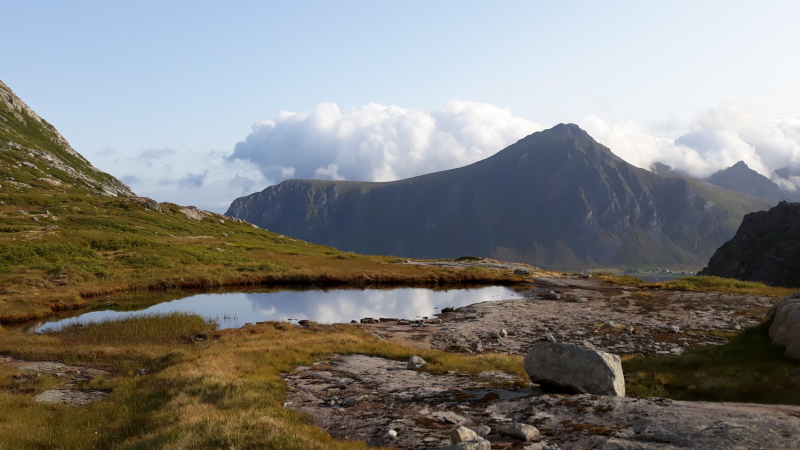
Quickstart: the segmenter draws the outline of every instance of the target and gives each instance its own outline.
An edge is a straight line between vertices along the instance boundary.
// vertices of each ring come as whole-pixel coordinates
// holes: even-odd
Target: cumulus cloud
[[[451,101],[432,112],[370,103],[360,108],[341,110],[335,103],[322,103],[311,113],[281,112],[271,120],[266,120],[254,125],[251,133],[234,147],[234,153],[227,159],[246,161],[255,164],[266,178],[277,182],[290,178],[344,179],[366,181],[389,181],[462,166],[485,158],[531,133],[542,129],[539,125],[529,120],[513,115],[510,110],[489,104],[465,101]]]
[[[619,156],[635,166],[646,168],[657,161],[679,168],[697,177],[706,177],[719,170],[743,161],[752,169],[776,181],[785,188],[792,190],[800,186],[800,177],[780,176],[774,171],[786,167],[800,169],[800,119],[784,119],[772,121],[763,120],[755,112],[740,104],[728,103],[699,112],[684,126],[674,124],[665,127],[661,124],[648,128],[628,118],[604,119],[591,114],[580,123],[593,137],[610,148]]]

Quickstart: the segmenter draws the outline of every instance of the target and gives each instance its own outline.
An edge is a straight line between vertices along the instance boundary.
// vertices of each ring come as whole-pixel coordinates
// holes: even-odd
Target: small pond
[[[524,296],[509,287],[492,286],[470,289],[434,290],[421,288],[369,289],[360,290],[348,289],[335,290],[283,291],[264,293],[212,293],[195,295],[181,299],[160,303],[138,311],[124,311],[105,310],[88,312],[75,317],[46,322],[35,327],[35,332],[55,331],[65,325],[157,313],[182,312],[194,313],[216,321],[220,329],[241,327],[245,324],[266,321],[295,321],[305,319],[321,323],[342,323],[367,317],[378,318],[383,317],[414,320],[420,318],[433,316],[446,307],[460,307],[480,302],[520,298]]]

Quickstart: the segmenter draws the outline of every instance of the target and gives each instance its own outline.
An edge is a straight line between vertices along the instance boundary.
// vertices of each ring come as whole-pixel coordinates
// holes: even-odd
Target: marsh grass
[[[0,332],[0,353],[26,359],[51,360],[109,368],[114,372],[95,387],[113,390],[105,399],[78,409],[66,406],[34,404],[30,397],[59,383],[54,377],[41,376],[39,382],[26,385],[25,392],[10,390],[12,371],[0,370],[0,448],[29,449],[277,449],[365,449],[365,443],[336,441],[311,423],[309,418],[281,406],[287,389],[279,375],[337,354],[356,353],[405,360],[415,353],[427,360],[426,370],[437,374],[452,370],[473,374],[486,370],[503,370],[525,377],[521,357],[495,354],[464,356],[430,350],[417,350],[377,339],[351,325],[313,325],[307,328],[278,322],[213,332],[215,338],[196,342],[184,342],[178,337],[209,328],[212,324],[187,315],[163,315],[111,321],[44,335],[34,335],[16,332]],[[157,337],[141,337],[144,332]]]
[[[598,274],[592,275],[604,281],[614,284],[626,286],[638,287],[644,283],[641,279],[628,275],[617,275],[605,274],[602,273]]]
[[[128,344],[168,344],[177,342],[182,339],[189,339],[197,335],[203,335],[213,332],[217,327],[217,323],[195,314],[187,313],[174,312],[163,314],[147,314],[129,318],[104,319],[100,321],[85,324],[77,323],[67,325],[53,334],[65,342],[86,343],[115,345]]]
[[[734,279],[724,278],[713,276],[692,276],[688,277],[681,277],[667,282],[647,284],[646,286],[651,288],[655,287],[672,290],[691,291],[711,291],[754,295],[777,296],[785,296],[790,294],[796,290],[793,289],[769,286],[761,282],[745,281]]]
[[[640,397],[665,397],[680,400],[697,400],[787,404],[800,405],[800,361],[785,357],[783,347],[772,343],[768,335],[769,324],[765,323],[755,327],[746,329],[741,333],[733,336],[727,344],[687,350],[683,355],[629,359],[623,362],[624,372],[634,374],[625,381],[629,395]]]

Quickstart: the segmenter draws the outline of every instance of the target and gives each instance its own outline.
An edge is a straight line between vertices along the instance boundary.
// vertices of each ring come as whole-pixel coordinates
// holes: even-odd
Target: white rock
[[[397,435],[397,432],[393,429],[391,429],[387,431],[388,432],[384,435],[384,439],[388,441],[396,439]]]
[[[767,314],[767,319],[773,318],[773,322],[769,330],[769,335],[772,339],[773,343],[786,346],[786,355],[795,358],[800,358],[800,290],[776,303]]]
[[[619,356],[573,344],[540,342],[534,345],[524,359],[524,368],[534,383],[555,385],[574,389],[579,393],[625,397],[625,383],[621,363]]]
[[[501,329],[499,333],[499,336],[502,338],[507,337],[508,335],[507,331],[505,329]]]
[[[672,325],[668,327],[668,331],[671,333],[680,333],[681,331],[679,327],[674,325]]]
[[[420,369],[421,368],[426,364],[425,360],[418,356],[414,355],[409,360],[407,365],[407,369],[412,370]]]

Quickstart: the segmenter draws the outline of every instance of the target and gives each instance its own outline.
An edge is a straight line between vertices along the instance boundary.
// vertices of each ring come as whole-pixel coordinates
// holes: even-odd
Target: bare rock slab
[[[625,385],[621,362],[619,356],[578,345],[565,343],[547,342],[542,342],[533,346],[524,359],[524,366],[532,381],[539,384],[571,388],[580,393],[625,397]]]
[[[100,400],[106,396],[108,392],[101,390],[58,389],[44,391],[33,398],[33,400],[40,403],[55,404],[66,404],[72,406],[83,406],[94,401]]]

